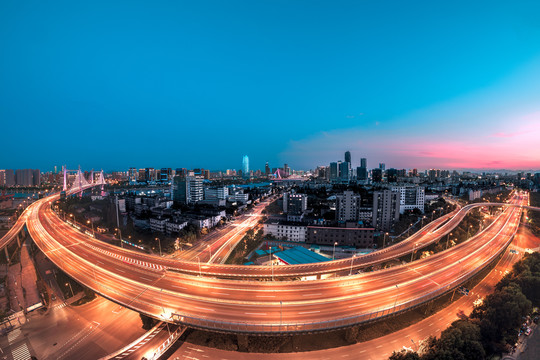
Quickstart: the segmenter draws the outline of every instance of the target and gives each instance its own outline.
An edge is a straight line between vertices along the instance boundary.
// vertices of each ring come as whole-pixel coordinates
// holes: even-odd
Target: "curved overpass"
[[[119,304],[160,319],[184,323],[196,327],[225,331],[257,333],[306,332],[332,329],[374,320],[406,310],[431,300],[453,289],[484,268],[506,248],[519,226],[521,211],[518,204],[512,204],[487,228],[468,241],[450,249],[407,265],[364,274],[313,281],[264,281],[232,280],[194,276],[190,274],[165,271],[163,266],[148,266],[141,260],[112,251],[108,253],[96,246],[96,242],[57,220],[49,206],[54,196],[37,203],[28,219],[28,229],[35,242],[48,257],[73,278]],[[207,269],[220,265],[206,264]],[[320,271],[307,268],[310,274]],[[166,260],[152,256],[153,260]],[[351,261],[346,259],[348,270]],[[241,267],[242,272],[251,267]],[[479,206],[495,204],[473,204]],[[334,265],[342,262],[334,260]]]
[[[105,256],[112,256],[139,267],[177,272],[194,275],[200,275],[227,278],[286,278],[335,273],[340,272],[349,272],[386,262],[392,259],[399,258],[436,242],[451,232],[463,219],[471,209],[488,205],[493,206],[513,206],[510,204],[477,203],[469,205],[445,215],[426,225],[419,231],[404,241],[372,253],[351,258],[310,264],[279,266],[254,266],[211,264],[176,259],[164,258],[135,251],[125,248],[121,248],[93,239],[72,229],[68,226],[49,208],[42,210],[55,227],[71,233],[71,238],[91,244],[94,250],[101,253]]]

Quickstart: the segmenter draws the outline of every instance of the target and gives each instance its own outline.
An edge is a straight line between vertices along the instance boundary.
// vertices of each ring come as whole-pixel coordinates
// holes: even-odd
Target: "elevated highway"
[[[80,233],[58,219],[49,206],[55,197],[50,197],[37,203],[27,221],[29,232],[40,249],[58,266],[78,281],[119,304],[160,319],[213,330],[252,333],[277,333],[323,331],[375,320],[404,311],[434,299],[458,286],[484,268],[508,246],[519,225],[521,206],[527,200],[519,197],[516,204],[496,204],[507,207],[491,225],[468,241],[450,249],[407,265],[364,274],[310,281],[264,281],[234,280],[195,275],[212,275],[216,268],[234,272],[239,279],[247,277],[243,272],[255,267],[239,267],[211,264],[191,263],[191,271],[166,271],[173,266],[178,268],[188,263],[139,254],[115,248],[111,249],[98,246],[95,240]],[[351,268],[351,259],[329,262],[332,271]],[[315,267],[305,265],[298,273],[309,275],[323,273]],[[287,266],[284,271],[288,277],[294,267]],[[260,273],[272,271],[269,266]],[[431,229],[444,235],[444,230]],[[494,204],[473,204],[477,207]]]

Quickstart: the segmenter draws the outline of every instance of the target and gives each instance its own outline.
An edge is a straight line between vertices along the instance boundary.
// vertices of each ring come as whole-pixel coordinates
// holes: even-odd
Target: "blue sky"
[[[251,168],[262,168],[267,160],[273,168],[287,162],[294,168],[309,168],[342,158],[345,150],[353,152],[353,163],[366,156],[370,167],[385,161],[389,167],[540,168],[540,112],[540,4],[536,1],[505,2],[489,1],[422,2],[386,1],[237,1],[75,2],[1,1],[0,6],[0,113],[3,149],[0,155],[0,168],[36,167],[46,170],[64,163],[71,167],[119,169],[131,167],[201,167],[213,169],[240,168],[243,154],[249,155]]]

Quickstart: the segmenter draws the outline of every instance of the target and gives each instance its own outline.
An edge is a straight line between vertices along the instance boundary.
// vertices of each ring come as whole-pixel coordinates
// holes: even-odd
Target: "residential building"
[[[399,220],[400,210],[400,192],[395,192],[391,190],[383,190],[379,191],[375,191],[373,198],[373,211],[372,222],[375,228],[384,231],[390,231],[394,223]]]
[[[288,241],[299,242],[306,242],[307,236],[307,228],[306,224],[282,221],[274,221],[270,220],[265,222],[263,226],[263,230],[265,235],[270,234],[275,237],[279,239],[284,239]]]
[[[15,186],[15,181],[14,170],[10,169],[6,169],[5,172],[5,177],[4,182],[6,187],[11,187]]]
[[[307,208],[307,195],[303,194],[299,194],[287,192],[283,194],[283,212],[290,214],[302,214]]]
[[[403,214],[407,210],[419,209],[422,213],[424,212],[425,196],[425,191],[424,187],[418,186],[395,186],[391,187],[392,191],[400,193],[400,213]]]
[[[361,196],[351,191],[346,191],[342,194],[336,195],[336,220],[340,222],[355,221],[355,222],[359,220],[359,211],[361,204]]]

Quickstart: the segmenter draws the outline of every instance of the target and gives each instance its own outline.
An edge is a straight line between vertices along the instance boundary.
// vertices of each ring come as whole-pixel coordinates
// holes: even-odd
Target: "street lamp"
[[[66,283],[65,286],[69,286],[70,289],[72,294],[72,297],[74,297],[74,293],[70,283]]]
[[[350,274],[348,275],[352,275],[352,272],[353,260],[356,256],[356,254],[354,254],[351,258]]]
[[[447,235],[446,250],[448,248],[449,240],[449,236],[452,236],[452,233],[450,233]]]
[[[422,218],[421,224],[421,228],[423,228],[423,222],[426,217],[425,214]]]
[[[160,255],[161,257],[162,255],[162,253],[160,240],[157,236],[155,239],[156,240],[158,240]]]
[[[411,223],[408,229],[408,232],[407,237],[411,236],[410,235],[410,230],[413,224]]]
[[[92,230],[92,232],[95,238],[95,233],[94,229],[93,222],[92,220],[87,220],[87,224],[91,224]]]
[[[395,309],[397,304],[397,301],[399,293],[399,288],[397,284],[395,286],[397,290],[396,298],[395,299],[394,308],[393,312],[395,313]]]
[[[413,250],[411,254],[411,258],[410,262],[414,261],[413,260],[413,258],[415,251],[415,249],[418,244],[416,242],[413,247]]]
[[[336,259],[335,258],[335,248],[337,244],[337,242],[334,242],[333,249],[333,256],[332,260]]]
[[[386,236],[387,237],[389,233],[387,231],[384,235],[383,242],[383,247],[382,247],[384,250],[386,240]]]

